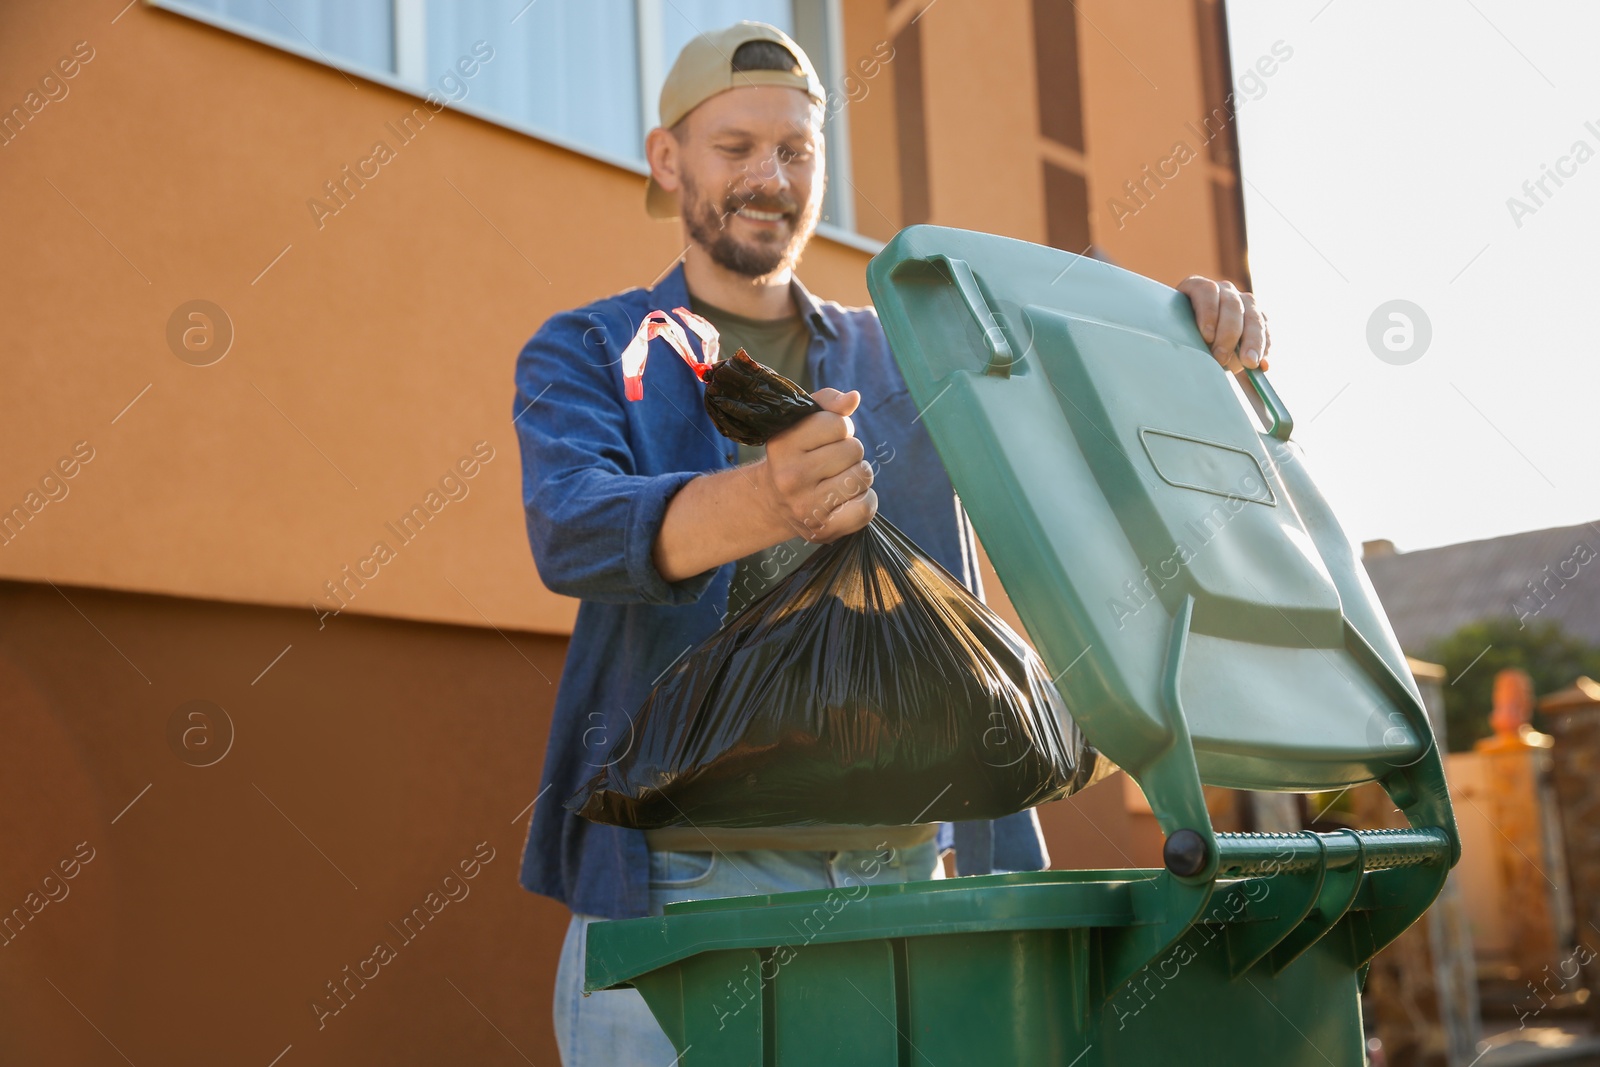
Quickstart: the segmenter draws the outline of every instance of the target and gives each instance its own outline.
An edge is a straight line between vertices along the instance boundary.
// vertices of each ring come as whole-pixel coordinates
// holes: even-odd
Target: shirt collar
[[[822,310],[821,304],[805,287],[795,275],[791,273],[791,291],[793,299],[803,318],[814,333],[821,333],[831,338],[837,338],[837,331]]]
[[[823,312],[821,303],[805,287],[796,276],[791,275],[791,295],[796,307],[807,326],[813,334],[821,334],[837,340],[838,332]],[[656,307],[668,308],[676,306],[689,306],[689,294],[684,274],[684,266],[681,259],[650,292]]]

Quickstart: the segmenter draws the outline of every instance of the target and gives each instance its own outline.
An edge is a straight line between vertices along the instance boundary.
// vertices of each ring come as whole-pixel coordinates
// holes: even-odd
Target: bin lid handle
[[[1244,376],[1252,387],[1260,402],[1259,411],[1271,420],[1270,435],[1281,441],[1288,442],[1295,423],[1283,402],[1270,384],[1264,372],[1258,368],[1249,368],[1244,371]]]
[[[988,358],[985,374],[1008,378],[1015,359],[1013,351],[1000,325],[1001,319],[990,307],[969,265],[965,260],[940,253],[934,253],[924,257],[924,261],[936,267],[943,265],[945,269],[937,272],[953,282],[965,307],[983,335]]]

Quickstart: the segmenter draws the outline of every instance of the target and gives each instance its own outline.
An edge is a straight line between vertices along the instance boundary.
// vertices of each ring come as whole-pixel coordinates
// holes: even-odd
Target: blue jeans
[[[661,915],[664,905],[678,901],[925,880],[943,876],[935,843],[931,841],[910,848],[835,852],[764,850],[725,852],[652,852],[650,858],[650,906],[652,915]],[[585,996],[582,992],[587,929],[594,917],[574,913],[566,935],[556,976],[554,1006],[555,1033],[563,1067],[672,1067],[678,1055],[636,989],[604,990]]]

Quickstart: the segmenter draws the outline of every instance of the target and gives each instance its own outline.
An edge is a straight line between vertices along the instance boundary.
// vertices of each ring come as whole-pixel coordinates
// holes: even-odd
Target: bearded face
[[[820,110],[802,91],[779,87],[744,87],[719,94],[698,106],[677,133],[681,149],[678,178],[680,213],[690,238],[704,248],[713,261],[731,272],[758,279],[794,265],[819,223],[825,183]]]
[[[795,265],[820,220],[821,195],[812,197],[802,206],[791,195],[768,196],[758,192],[742,193],[736,190],[705,190],[685,171],[681,197],[684,222],[692,239],[705,248],[714,261],[730,271],[757,279]]]

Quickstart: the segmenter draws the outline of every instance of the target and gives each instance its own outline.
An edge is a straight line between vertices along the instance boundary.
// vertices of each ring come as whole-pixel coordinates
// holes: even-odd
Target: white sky
[[[1600,179],[1600,4],[1471,0],[1414,2],[1229,0],[1235,81],[1279,39],[1294,51],[1239,109],[1239,125],[1253,285],[1273,325],[1272,381],[1293,415],[1311,470],[1353,541],[1389,537],[1401,551],[1600,519],[1599,301]],[[1379,305],[1396,298],[1415,302],[1432,321],[1432,345],[1413,363],[1393,366],[1376,358],[1366,341],[1368,318]],[[1537,207],[1521,190],[1582,141],[1596,154],[1566,176]],[[1514,195],[1537,210],[1515,223],[1506,201]]]

